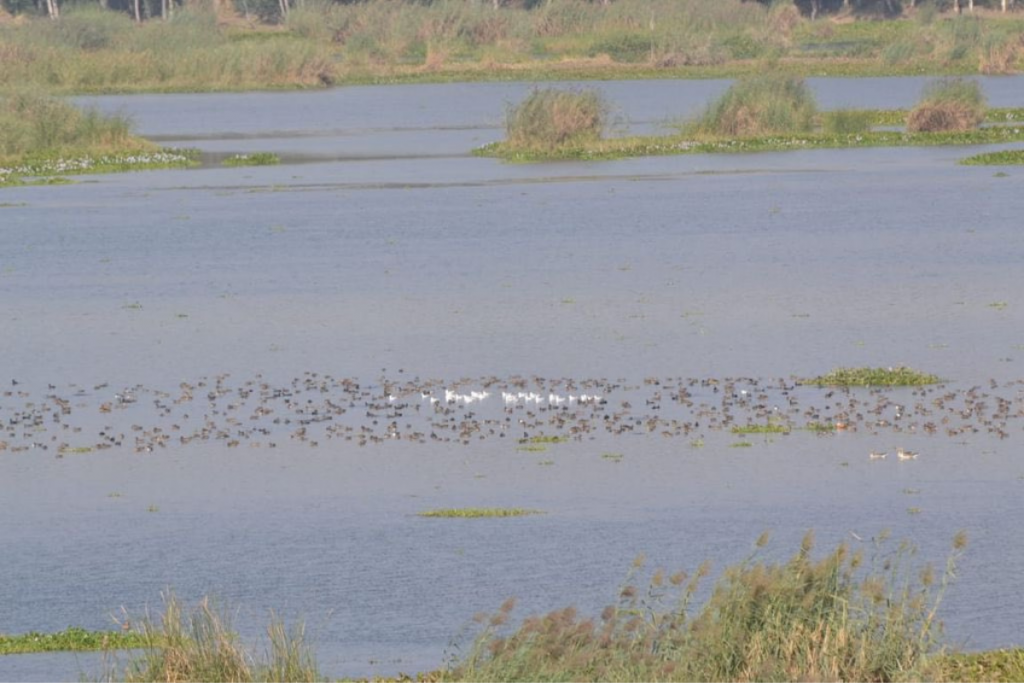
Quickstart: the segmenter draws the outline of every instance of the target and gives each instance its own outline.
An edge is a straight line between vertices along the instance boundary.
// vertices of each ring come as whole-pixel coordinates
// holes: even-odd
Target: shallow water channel
[[[247,638],[258,638],[271,611],[305,621],[325,674],[339,676],[391,675],[437,668],[471,617],[515,595],[520,616],[571,604],[594,613],[610,601],[638,552],[653,566],[692,569],[707,558],[720,567],[748,556],[759,533],[773,530],[768,556],[787,557],[812,527],[823,550],[842,540],[867,549],[884,528],[919,545],[921,557],[942,566],[955,531],[966,529],[971,542],[942,608],[950,641],[972,649],[1016,644],[1024,627],[1022,523],[1024,380],[1024,171],[955,165],[978,147],[819,151],[515,165],[469,156],[471,148],[500,138],[503,108],[529,91],[526,83],[347,88],[316,92],[82,98],[87,104],[131,114],[143,135],[210,154],[275,151],[286,161],[277,167],[200,169],[82,177],[75,185],[0,189],[0,425],[0,632],[113,627],[111,615],[157,613],[168,587],[186,601],[217,595]],[[617,109],[618,130],[651,130],[697,110],[727,82],[599,83]],[[793,379],[857,365],[916,367],[949,380],[936,389],[830,392],[797,385]],[[812,80],[823,106],[907,107],[916,99],[921,79]],[[0,680],[45,680],[100,676],[104,663],[95,655],[0,656]],[[511,519],[425,519],[416,514],[436,507],[531,507],[547,514]],[[983,79],[992,106],[1024,106],[1024,78]],[[738,436],[730,427],[774,420],[793,427],[789,434]],[[849,421],[847,430],[816,436],[805,425]],[[921,452],[918,460],[896,461],[898,446]],[[884,462],[867,459],[872,449],[891,452]]]

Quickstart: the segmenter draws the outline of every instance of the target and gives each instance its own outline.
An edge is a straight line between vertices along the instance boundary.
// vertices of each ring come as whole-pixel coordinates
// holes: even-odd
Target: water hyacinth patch
[[[543,514],[540,510],[517,508],[449,508],[431,510],[418,513],[419,517],[436,518],[479,518],[514,517]]]
[[[196,154],[190,150],[160,150],[149,152],[139,152],[124,154],[113,153],[109,154],[46,158],[28,161],[6,167],[0,167],[0,186],[25,183],[24,178],[40,178],[53,176],[121,172],[126,171],[173,168],[185,168],[196,164]]]
[[[280,159],[278,155],[268,152],[258,152],[247,154],[237,154],[227,158],[221,163],[225,166],[233,167],[248,166],[257,166],[276,165],[280,163]]]

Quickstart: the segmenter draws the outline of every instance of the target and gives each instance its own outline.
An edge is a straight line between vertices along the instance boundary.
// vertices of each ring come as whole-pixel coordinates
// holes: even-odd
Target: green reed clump
[[[836,386],[840,387],[861,386],[919,386],[941,382],[940,378],[933,374],[917,371],[907,367],[901,366],[885,368],[838,368],[826,374],[804,380],[808,384],[816,384],[822,386]]]
[[[274,616],[268,629],[270,648],[265,656],[254,655],[243,646],[238,635],[231,626],[229,616],[205,598],[189,610],[171,593],[164,596],[164,612],[157,623],[147,616],[138,627],[146,642],[142,646],[144,653],[129,664],[124,673],[125,681],[313,681],[322,680],[310,647],[306,643],[302,625],[290,629]]]
[[[974,80],[959,78],[944,78],[933,81],[926,85],[920,101],[910,112],[907,119],[907,131],[912,132],[941,132],[973,130],[986,118],[986,101],[980,84]]]
[[[829,135],[848,135],[868,132],[877,118],[876,112],[865,110],[844,109],[824,113],[821,118],[822,122],[822,131]]]
[[[644,587],[635,579],[643,561],[636,562],[615,603],[597,617],[583,616],[571,607],[527,619],[511,631],[507,626],[515,601],[507,601],[493,616],[481,618],[481,630],[464,657],[452,665],[450,680],[501,681],[535,680],[614,681],[653,680],[677,681],[732,680],[853,680],[890,681],[937,675],[931,657],[941,653],[936,613],[967,538],[959,533],[939,584],[929,566],[918,572],[913,565],[914,548],[906,543],[889,551],[884,537],[876,543],[870,561],[844,543],[817,561],[813,556],[813,534],[807,533],[798,552],[788,562],[763,562],[755,555],[723,572],[703,605],[693,605],[700,581],[710,572],[706,562],[694,574],[655,572]],[[757,547],[768,542],[763,535]]]
[[[522,102],[509,108],[506,118],[507,143],[514,148],[536,151],[547,151],[577,146],[600,139],[606,123],[608,107],[600,93],[592,90],[580,91],[546,88],[535,90]]]
[[[763,75],[743,78],[734,83],[718,100],[710,104],[702,116],[685,127],[688,133],[707,136],[748,137],[812,132],[817,114],[817,106],[810,88],[799,78],[782,75]]]
[[[0,97],[0,161],[34,155],[38,156],[68,151],[85,152],[98,152],[152,149],[152,145],[132,135],[130,118],[120,115],[106,115],[93,110],[82,110],[62,100],[51,97],[36,89],[25,89]]]

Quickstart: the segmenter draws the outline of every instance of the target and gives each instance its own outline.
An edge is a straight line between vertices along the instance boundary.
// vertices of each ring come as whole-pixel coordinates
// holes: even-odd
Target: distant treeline
[[[774,6],[792,4],[805,16],[813,19],[824,15],[848,14],[876,17],[900,17],[910,10],[926,9],[931,11],[969,13],[979,9],[997,10],[1002,12],[1017,10],[1021,4],[1018,0],[781,0],[742,0],[750,3]],[[622,0],[207,0],[214,5],[233,3],[240,13],[255,14],[264,20],[278,21],[284,18],[291,9],[302,6],[312,1],[321,4],[346,5],[371,5],[377,3],[395,3],[422,6],[475,5],[500,9],[532,10],[549,9],[554,5],[567,2],[588,4],[608,7]],[[58,18],[62,8],[92,5],[129,14],[138,21],[154,18],[167,18],[177,8],[197,0],[0,0],[0,6],[12,14],[40,14]]]

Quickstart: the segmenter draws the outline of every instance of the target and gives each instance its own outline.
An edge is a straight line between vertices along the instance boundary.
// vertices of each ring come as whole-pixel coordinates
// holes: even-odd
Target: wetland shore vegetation
[[[617,0],[602,2],[587,0],[462,2],[395,0],[355,2],[256,0],[208,3],[174,0],[111,1],[108,10],[69,0],[48,19],[26,0],[5,0],[0,21],[0,88],[35,83],[62,93],[195,91],[325,87],[333,84],[437,81],[732,77],[770,71],[802,76],[1015,73],[1024,68],[1024,19],[1019,1],[1003,12],[991,1],[975,0],[976,12],[953,12],[953,2],[860,1],[854,9],[826,0],[769,3],[734,0]],[[48,0],[45,6],[57,8],[61,0]]]
[[[188,152],[162,149],[133,133],[130,119],[116,114],[110,115],[77,108],[63,100],[49,96],[34,88],[0,96],[0,186],[30,183],[51,183],[63,175],[189,166],[194,161]]]
[[[1024,108],[986,109],[980,86],[974,81],[956,78],[940,79],[927,84],[921,102],[912,110],[845,110],[821,113],[802,79],[775,74],[739,79],[696,119],[673,124],[675,131],[660,135],[613,137],[599,137],[593,128],[581,129],[579,136],[564,130],[560,136],[533,134],[531,129],[518,129],[516,135],[474,150],[477,155],[522,162],[564,159],[598,159],[695,153],[741,153],[811,149],[999,144],[1024,141]],[[560,97],[580,97],[579,93],[549,89],[531,94],[530,99],[540,92],[550,101]],[[509,108],[510,125],[520,107]],[[602,108],[609,110],[611,105],[602,103]]]
[[[768,534],[763,534],[746,560],[728,567],[705,589],[713,568],[706,562],[691,572],[647,571],[643,558],[637,558],[610,604],[598,615],[586,616],[569,606],[513,624],[514,599],[507,599],[494,614],[481,614],[462,651],[441,670],[383,680],[407,681],[640,680],[729,680],[1016,681],[1024,680],[1024,649],[961,653],[944,642],[939,614],[943,598],[953,581],[968,539],[958,532],[941,573],[919,559],[912,543],[893,543],[885,531],[856,549],[846,542],[823,554],[816,550],[813,532],[808,532],[790,559],[767,559]],[[126,646],[136,650],[125,663],[114,658],[104,673],[104,680],[147,681],[325,681],[301,624],[289,627],[272,614],[262,648],[244,643],[231,624],[230,612],[207,597],[190,607],[169,592],[164,595],[163,614],[132,621],[132,630],[121,634],[63,638],[76,629],[52,636],[65,647],[40,648],[41,633],[7,639],[36,643],[35,652],[74,648],[75,643],[99,641],[111,653]]]

